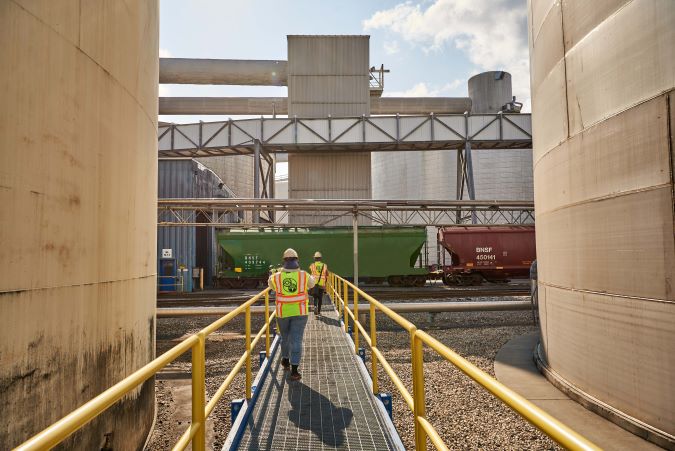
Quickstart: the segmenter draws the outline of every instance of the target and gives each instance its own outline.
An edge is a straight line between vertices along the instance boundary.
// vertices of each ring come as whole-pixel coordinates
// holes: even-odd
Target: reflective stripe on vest
[[[296,272],[280,272],[275,274],[273,279],[276,296],[276,308],[278,317],[282,318],[290,316],[307,315],[307,304],[308,300],[307,287],[307,273],[301,270]]]
[[[325,285],[326,277],[326,270],[325,272],[326,267],[325,263],[321,262],[315,262],[310,265],[310,269],[313,276],[318,276],[317,283],[321,286]],[[321,270],[317,269],[317,268],[320,264]]]

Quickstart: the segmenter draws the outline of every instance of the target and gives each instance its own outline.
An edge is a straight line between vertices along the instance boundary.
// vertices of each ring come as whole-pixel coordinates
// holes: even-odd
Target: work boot
[[[292,365],[292,371],[291,369],[290,379],[294,381],[298,381],[301,379],[301,375],[298,371],[298,365]]]
[[[284,370],[288,371],[290,368],[290,362],[288,358],[282,358],[281,363],[282,366]]]

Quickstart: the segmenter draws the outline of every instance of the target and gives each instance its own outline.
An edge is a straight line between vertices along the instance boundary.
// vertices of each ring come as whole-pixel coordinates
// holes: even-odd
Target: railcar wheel
[[[401,276],[389,276],[387,279],[389,285],[391,286],[398,287],[403,285],[403,280]]]

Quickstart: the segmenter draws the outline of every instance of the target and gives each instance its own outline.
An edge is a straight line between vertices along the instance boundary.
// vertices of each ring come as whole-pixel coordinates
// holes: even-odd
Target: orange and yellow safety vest
[[[276,294],[276,309],[277,317],[282,318],[304,315],[308,315],[308,287],[309,277],[306,271],[301,270],[292,272],[282,271],[273,274],[271,278],[271,285]]]
[[[328,269],[326,263],[320,262],[315,262],[310,265],[310,269],[312,276],[314,276],[319,286],[324,287],[327,279],[327,275]]]

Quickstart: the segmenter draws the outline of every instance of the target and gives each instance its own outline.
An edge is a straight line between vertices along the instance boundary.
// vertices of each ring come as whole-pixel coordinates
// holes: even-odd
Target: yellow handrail
[[[192,420],[190,426],[182,435],[173,450],[184,450],[191,442],[193,451],[204,451],[206,447],[205,440],[205,422],[231,383],[244,365],[246,366],[246,398],[251,399],[252,370],[251,359],[252,351],[265,334],[265,343],[266,355],[270,356],[270,323],[276,316],[276,312],[269,314],[269,287],[245,302],[232,311],[183,341],[91,400],[14,449],[23,451],[32,450],[47,450],[57,445],[99,415],[124,396],[189,350],[192,355]],[[230,321],[241,313],[245,313],[245,332],[246,350],[211,399],[206,404],[205,383],[205,346],[207,337]],[[265,324],[251,341],[251,306],[263,297],[265,304]]]
[[[330,273],[327,291],[332,301],[344,317],[344,328],[348,330],[350,316],[354,326],[356,353],[358,353],[359,333],[363,334],[365,340],[371,350],[372,370],[372,387],[375,394],[379,393],[378,363],[381,365],[413,413],[415,420],[415,442],[417,450],[426,450],[427,437],[438,450],[447,450],[448,448],[426,416],[423,358],[423,349],[425,345],[432,349],[535,426],[565,448],[573,450],[599,450],[600,448],[492,377],[422,330],[418,330],[416,326],[337,274]],[[409,333],[411,341],[411,353],[413,393],[409,392],[377,346],[376,327],[376,314],[378,310],[386,315]],[[358,297],[369,301],[370,325],[369,338],[358,317]],[[353,290],[354,312],[350,311],[348,302],[349,288]]]

